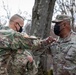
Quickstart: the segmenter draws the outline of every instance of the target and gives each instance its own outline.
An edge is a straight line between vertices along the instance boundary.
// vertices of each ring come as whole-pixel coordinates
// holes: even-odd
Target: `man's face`
[[[54,29],[54,33],[59,36],[59,35],[62,31],[63,30],[65,25],[64,21],[60,22],[55,23]]]
[[[14,23],[14,24],[16,31],[21,32],[22,32],[23,29],[22,28],[24,24],[24,23],[23,19],[19,18],[13,21]]]

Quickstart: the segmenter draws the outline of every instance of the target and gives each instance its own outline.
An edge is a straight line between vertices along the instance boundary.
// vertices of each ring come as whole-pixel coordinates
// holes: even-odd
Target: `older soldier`
[[[10,18],[9,23],[9,25],[7,26],[0,25],[0,29],[6,28],[8,31],[8,27],[18,32],[22,32],[22,28],[24,24],[24,19],[22,18],[23,17],[17,14],[15,14]]]
[[[71,17],[66,15],[57,15],[56,20],[55,20],[51,22],[55,23],[54,29],[54,33],[58,36],[59,36],[59,39],[57,41],[53,42],[54,39],[51,37],[47,38],[45,41],[47,43],[54,42],[50,44],[52,45],[50,46],[53,59],[53,63],[54,75],[76,75],[76,33],[74,33],[71,29],[71,25],[70,27],[71,23]],[[42,42],[44,43],[44,41]]]
[[[23,17],[17,14],[15,14],[10,18],[9,23],[9,28],[13,29],[15,31],[22,33],[25,37],[29,37],[30,36],[25,33],[23,33],[24,20]],[[4,27],[7,29],[8,29],[8,27]]]
[[[30,38],[26,38],[20,33],[18,33],[22,31],[23,22],[24,24],[22,17],[20,17],[20,16],[16,14],[17,15],[15,15],[9,20],[12,22],[9,22],[9,27],[2,27],[0,31],[0,75],[35,75],[37,71],[37,66],[36,68],[35,61],[34,62],[33,58],[31,54],[28,50],[31,50],[32,44],[33,44]]]
[[[22,28],[24,24],[24,20],[23,17],[17,14],[16,14],[12,16],[9,21],[9,27],[14,30],[18,32],[22,32],[23,29]]]
[[[9,20],[8,26],[6,26],[0,25],[0,29],[7,29],[8,30],[10,28],[14,30],[14,31],[21,32],[19,33],[25,34],[26,37],[30,37],[25,33],[22,33],[23,31],[24,22],[24,18],[21,16],[17,14],[14,14]]]

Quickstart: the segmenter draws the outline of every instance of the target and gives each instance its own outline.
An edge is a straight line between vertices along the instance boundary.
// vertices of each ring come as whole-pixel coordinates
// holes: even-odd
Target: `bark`
[[[32,23],[30,35],[34,35],[43,39],[49,36],[50,35],[51,27],[51,23],[53,12],[55,1],[56,0],[35,0],[35,3],[33,8],[32,17]],[[36,59],[37,58],[39,57],[40,60],[38,61],[40,62],[38,66],[38,71],[37,75],[51,75],[51,73],[50,71],[49,71],[50,73],[47,73],[47,70],[51,70],[50,69],[50,62],[51,64],[49,57],[50,59],[50,57],[47,51],[48,51],[48,49],[44,49],[40,50],[40,49],[37,51],[35,51],[35,54],[33,53]],[[41,55],[39,55],[40,52]]]
[[[32,23],[31,30],[30,34],[33,35],[34,35],[43,39],[44,38],[45,38],[50,35],[51,23],[53,13],[54,5],[56,0],[35,0],[35,3],[33,8],[32,17]]]

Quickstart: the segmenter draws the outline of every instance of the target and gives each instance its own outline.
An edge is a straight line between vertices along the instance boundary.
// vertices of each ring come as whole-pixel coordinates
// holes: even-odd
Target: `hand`
[[[51,36],[50,36],[45,39],[48,44],[52,43],[53,42],[57,40]]]
[[[20,34],[22,34],[24,38],[29,38],[30,37],[27,33],[23,32]]]
[[[25,38],[29,38],[30,36],[26,34],[24,36]]]
[[[51,36],[50,36],[45,39],[41,41],[41,43],[46,44],[50,44],[55,41],[57,40]]]

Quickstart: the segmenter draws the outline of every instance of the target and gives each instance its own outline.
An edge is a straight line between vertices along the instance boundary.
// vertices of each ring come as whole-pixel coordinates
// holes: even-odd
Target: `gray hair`
[[[21,16],[17,14],[16,14],[12,16],[9,21],[15,20],[19,18],[21,18],[24,22],[24,18]]]

